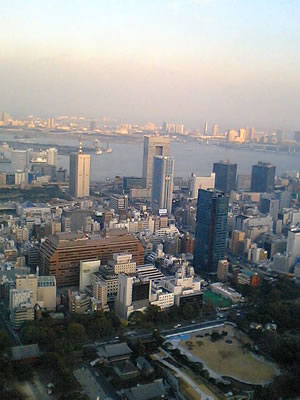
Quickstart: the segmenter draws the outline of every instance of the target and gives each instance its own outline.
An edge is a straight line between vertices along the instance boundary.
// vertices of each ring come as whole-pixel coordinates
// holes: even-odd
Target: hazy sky
[[[94,117],[108,116],[130,121],[149,121],[160,122],[164,120],[182,122],[189,127],[202,127],[203,121],[216,122],[223,127],[254,126],[258,128],[269,128],[300,129],[300,0],[18,0],[0,0],[0,109],[16,115],[32,113],[45,115],[78,114]]]

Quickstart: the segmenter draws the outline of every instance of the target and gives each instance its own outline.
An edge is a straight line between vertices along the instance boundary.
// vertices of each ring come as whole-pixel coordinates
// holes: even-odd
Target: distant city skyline
[[[96,118],[103,115],[125,121],[172,121],[185,124],[187,128],[203,127],[203,122],[216,123],[221,127],[254,126],[260,129],[274,129],[299,130],[300,54],[298,50],[300,42],[300,3],[296,0],[283,1],[277,0],[255,0],[244,2],[233,0],[167,0],[163,2],[156,0],[73,1],[46,1],[28,0],[25,4],[19,0],[2,4],[0,31],[0,79],[1,89],[0,110],[5,110],[15,115],[27,115],[31,113],[49,116],[60,114],[84,114]]]

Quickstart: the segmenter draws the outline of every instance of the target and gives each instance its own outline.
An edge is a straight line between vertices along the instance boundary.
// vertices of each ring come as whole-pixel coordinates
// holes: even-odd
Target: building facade
[[[214,189],[215,187],[215,173],[211,173],[210,176],[197,176],[193,173],[191,177],[190,185],[191,197],[195,199],[197,198],[198,194],[198,190],[201,189],[207,190],[208,189]]]
[[[274,189],[276,167],[271,165],[270,163],[258,162],[258,164],[252,166],[251,185],[251,192],[258,192],[263,193],[268,192],[272,192]]]
[[[158,212],[159,209],[166,209],[170,216],[172,212],[172,197],[173,193],[174,171],[174,158],[166,156],[154,156],[153,169],[152,192],[152,208],[154,212]]]
[[[82,146],[80,145],[78,153],[74,153],[70,155],[70,192],[72,196],[82,198],[80,197],[85,197],[89,196],[90,178],[90,155],[86,154],[83,154],[82,150]]]
[[[91,239],[84,234],[70,233],[60,233],[50,236],[40,245],[40,263],[42,275],[55,275],[58,287],[65,286],[79,285],[80,265],[80,261],[101,260],[101,264],[105,264],[112,258],[114,253],[125,252],[132,254],[134,261],[139,265],[144,264],[144,250],[142,244],[133,235],[126,233],[121,235],[102,237]]]
[[[215,174],[215,188],[226,193],[230,193],[230,191],[235,189],[236,187],[237,164],[233,164],[228,161],[227,162],[223,161],[219,161],[221,162],[214,163],[213,166],[213,171]]]
[[[146,183],[146,187],[152,187],[153,167],[153,160],[154,156],[170,156],[170,140],[168,136],[144,136],[144,142],[143,165],[143,177]]]
[[[200,189],[198,195],[197,210],[194,255],[194,265],[197,270],[209,273],[217,271],[218,261],[224,259],[227,232],[228,210],[229,199],[224,193],[213,190],[204,190]]]

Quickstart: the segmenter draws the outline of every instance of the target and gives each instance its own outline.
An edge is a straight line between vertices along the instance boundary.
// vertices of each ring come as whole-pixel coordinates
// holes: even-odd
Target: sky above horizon
[[[126,122],[168,121],[181,122],[191,128],[202,127],[204,122],[217,123],[224,129],[252,126],[262,129],[300,130],[300,0],[56,0],[0,0],[0,110],[18,116],[31,114],[47,116],[58,115],[81,115],[100,119],[104,116]]]

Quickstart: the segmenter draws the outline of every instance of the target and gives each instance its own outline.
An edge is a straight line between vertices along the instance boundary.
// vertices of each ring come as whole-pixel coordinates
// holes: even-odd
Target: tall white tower
[[[74,153],[70,155],[70,179],[69,183],[70,189],[70,193],[75,197],[81,198],[89,196],[90,178],[90,155],[83,153],[82,147],[82,143],[80,142],[78,153]]]

